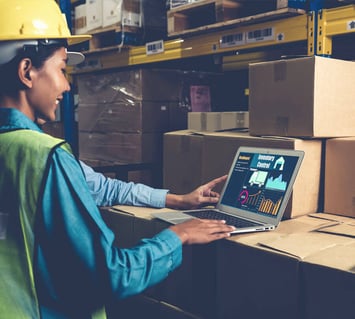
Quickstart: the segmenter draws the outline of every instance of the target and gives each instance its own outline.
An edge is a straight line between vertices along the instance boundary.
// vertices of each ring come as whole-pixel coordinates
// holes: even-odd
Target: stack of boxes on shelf
[[[141,45],[145,42],[165,37],[166,31],[166,3],[162,0],[158,0],[148,4],[147,1],[133,0],[87,0],[80,4],[75,6],[74,11],[74,32],[77,34],[91,33],[98,34],[101,32],[107,32],[114,28],[115,35],[110,34],[111,45],[116,44]]]
[[[294,136],[312,141],[317,139],[323,142],[325,147],[325,159],[321,172],[325,182],[324,207],[320,208],[326,212],[355,217],[354,211],[353,195],[349,190],[355,188],[355,184],[351,176],[350,166],[355,155],[351,147],[355,134],[355,103],[355,94],[350,83],[355,71],[355,66],[353,62],[315,56],[311,57],[281,61],[255,64],[250,66],[250,135],[267,135]]]
[[[140,163],[153,163],[161,166],[163,150],[163,133],[187,128],[187,114],[190,108],[194,106],[191,94],[196,87],[210,88],[220,75],[211,73],[195,72],[186,72],[175,70],[153,69],[131,69],[133,70],[112,71],[105,73],[91,73],[78,75],[77,80],[79,99],[79,104],[77,112],[79,127],[79,158],[95,166]],[[149,181],[135,178],[135,181],[150,183]]]
[[[314,318],[332,318],[337,315],[343,318],[350,318],[355,309],[353,298],[355,294],[354,259],[355,218],[354,199],[355,177],[352,167],[355,157],[354,147],[355,143],[355,95],[351,82],[355,69],[355,63],[323,57],[308,57],[251,64],[249,70],[249,132],[200,132],[189,130],[166,133],[164,137],[164,186],[175,192],[184,193],[205,182],[226,173],[239,146],[298,149],[306,153],[282,222],[276,231],[234,236],[226,242],[219,242],[216,250],[212,249],[207,253],[215,259],[216,267],[208,273],[215,280],[216,290],[210,300],[215,306],[215,312],[209,318],[234,319],[236,314],[242,318],[256,319],[271,313],[273,318],[309,319]],[[194,266],[199,263],[193,258]]]

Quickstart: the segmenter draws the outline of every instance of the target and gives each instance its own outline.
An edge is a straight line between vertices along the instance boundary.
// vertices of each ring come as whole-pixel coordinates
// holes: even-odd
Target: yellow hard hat
[[[54,0],[0,0],[0,50],[2,45],[18,42],[24,43],[28,40],[53,39],[66,39],[69,45],[76,44],[90,39],[91,35],[71,35],[67,22],[58,5]],[[1,50],[0,55],[2,55]]]

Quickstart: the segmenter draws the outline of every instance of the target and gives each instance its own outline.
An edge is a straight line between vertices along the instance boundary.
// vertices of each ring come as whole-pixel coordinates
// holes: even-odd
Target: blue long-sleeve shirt
[[[102,174],[94,171],[91,167],[87,166],[84,162],[80,161],[82,167],[91,193],[95,201],[98,206],[109,206],[121,204],[122,205],[145,206],[160,208],[165,207],[167,190],[163,189],[156,189],[142,184],[129,182],[125,182],[115,179],[107,178]]]
[[[34,262],[36,290],[38,294],[41,313],[43,318],[87,318],[93,309],[97,308],[110,298],[121,298],[138,293],[164,279],[173,270],[180,265],[182,258],[182,243],[176,234],[168,229],[163,231],[152,238],[143,240],[136,246],[130,249],[119,249],[113,245],[114,235],[104,222],[89,190],[78,161],[60,147],[54,151],[49,167],[48,176],[42,196],[39,201],[39,208],[36,218],[36,225],[34,242],[35,246],[35,255]],[[15,109],[0,108],[0,132],[19,129],[41,130],[22,113]]]

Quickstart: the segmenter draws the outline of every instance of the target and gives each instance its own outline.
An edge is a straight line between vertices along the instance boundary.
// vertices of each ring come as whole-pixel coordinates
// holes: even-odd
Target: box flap
[[[291,234],[285,237],[275,240],[268,242],[266,241],[258,243],[262,246],[295,256],[301,259],[321,251],[338,245],[347,244],[351,243],[353,241],[349,238],[340,236],[335,236],[321,233],[311,232],[306,233],[301,233]]]
[[[301,236],[307,233],[318,229],[321,227],[329,226],[338,224],[338,222],[331,221],[324,219],[317,219],[310,216],[305,215],[293,219],[282,221],[279,225],[276,230],[271,231],[267,232],[261,232],[246,234],[237,235],[233,236],[228,240],[230,240],[247,245],[253,246],[257,246],[266,248],[268,246],[267,243],[271,243],[277,240],[283,241],[288,236],[294,234],[298,234]],[[270,249],[274,249],[273,247],[269,246]]]
[[[321,251],[306,258],[305,258],[304,262],[309,263],[320,265],[354,273],[355,273],[355,244],[352,240],[352,244],[337,245]]]
[[[309,216],[313,218],[322,219],[330,221],[338,222],[342,222],[350,224],[355,224],[355,219],[350,217],[343,216],[331,214],[323,213],[316,213],[314,214],[309,214]]]
[[[349,224],[343,223],[335,225],[327,226],[321,228],[316,231],[318,232],[322,232],[337,235],[350,237],[355,238],[355,222],[354,220],[354,224]]]
[[[110,211],[123,213],[140,218],[151,219],[152,219],[152,213],[162,211],[166,212],[170,211],[174,211],[174,210],[166,208],[156,209],[158,208],[142,207],[131,206],[121,205],[114,205],[110,210]]]

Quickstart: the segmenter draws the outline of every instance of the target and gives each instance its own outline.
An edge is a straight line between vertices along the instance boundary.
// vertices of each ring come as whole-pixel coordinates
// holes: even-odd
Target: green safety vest
[[[0,317],[5,313],[7,319],[31,319],[40,318],[40,314],[35,285],[33,268],[34,260],[34,224],[40,198],[47,175],[47,161],[51,153],[55,148],[60,147],[71,153],[70,147],[64,141],[39,132],[28,130],[17,130],[0,134],[0,269]],[[100,311],[92,316],[95,318],[106,318],[104,311]]]

